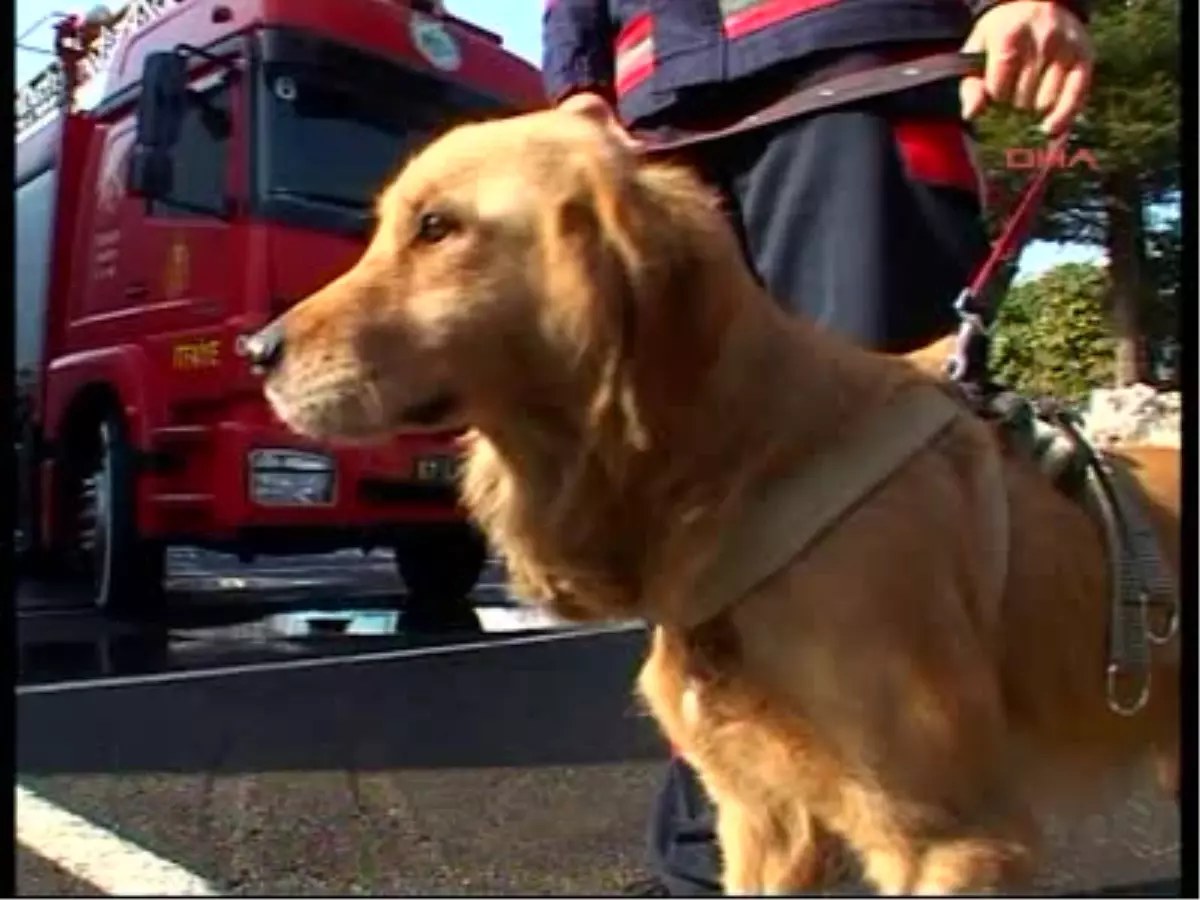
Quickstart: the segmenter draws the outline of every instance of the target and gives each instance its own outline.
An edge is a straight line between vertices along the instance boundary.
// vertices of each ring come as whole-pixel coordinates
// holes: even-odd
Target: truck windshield
[[[294,54],[291,59],[268,61],[262,67],[258,108],[258,182],[260,198],[278,211],[288,208],[318,227],[321,223],[313,220],[324,209],[331,225],[338,216],[369,223],[377,193],[410,155],[439,133],[457,123],[492,116],[505,110],[500,101],[353,50],[321,42],[321,53]]]

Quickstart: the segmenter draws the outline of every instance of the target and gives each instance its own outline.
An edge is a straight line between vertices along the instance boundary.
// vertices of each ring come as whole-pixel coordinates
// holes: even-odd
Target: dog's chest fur
[[[469,438],[462,488],[463,501],[471,515],[505,557],[513,587],[519,595],[536,601],[561,618],[578,621],[626,618],[635,612],[640,572],[637,567],[639,541],[633,533],[612,524],[620,519],[616,498],[604,480],[586,466],[574,472],[557,467],[540,467],[525,460],[519,472],[491,442],[477,435]]]

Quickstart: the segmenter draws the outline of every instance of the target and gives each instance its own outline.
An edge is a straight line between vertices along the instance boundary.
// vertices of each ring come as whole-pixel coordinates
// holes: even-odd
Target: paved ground
[[[235,893],[568,893],[592,888],[613,890],[636,872],[641,830],[662,750],[649,725],[635,715],[626,691],[641,644],[640,634],[631,633],[434,655],[97,690],[25,695],[20,702],[18,766],[24,786]],[[67,732],[89,735],[87,741],[55,741]],[[579,687],[592,702],[579,705]]]
[[[411,634],[391,611],[396,591],[387,559],[364,566],[350,559],[277,562],[249,573],[202,555],[175,559],[176,607],[162,629],[109,626],[35,585],[22,590],[18,622],[21,681],[17,701],[17,770],[21,787],[133,846],[184,868],[220,893],[238,895],[611,893],[640,872],[645,818],[661,771],[664,748],[630,699],[630,685],[645,638],[639,630],[594,633],[534,631],[499,619],[507,603],[497,572],[480,595],[480,612],[488,626],[517,632]],[[1112,814],[1073,824],[1050,823],[1054,859],[1043,886],[1064,891],[1179,876],[1179,827],[1173,811],[1142,788],[1115,800]],[[96,891],[44,857],[66,852],[67,839],[39,853],[19,849],[16,882],[20,895],[83,895]],[[312,633],[313,618],[330,626]]]

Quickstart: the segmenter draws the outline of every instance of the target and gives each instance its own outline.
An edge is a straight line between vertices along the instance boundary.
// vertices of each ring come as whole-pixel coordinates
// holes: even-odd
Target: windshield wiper
[[[272,187],[269,192],[274,196],[289,199],[322,204],[357,213],[366,216],[370,213],[369,209],[362,203],[340,195],[304,190],[298,190],[282,187]]]

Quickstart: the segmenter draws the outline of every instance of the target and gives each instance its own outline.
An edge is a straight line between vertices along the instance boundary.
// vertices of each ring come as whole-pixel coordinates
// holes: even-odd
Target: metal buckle
[[[1127,656],[1115,650],[1110,650],[1110,661],[1107,669],[1106,688],[1108,705],[1111,711],[1124,717],[1132,717],[1141,711],[1148,702],[1151,690],[1153,660],[1148,652],[1142,661],[1144,669],[1140,691],[1136,698],[1130,703],[1123,702],[1117,684],[1118,677],[1122,674],[1133,675],[1135,670],[1124,662],[1115,660],[1113,656]],[[1138,591],[1136,602],[1122,604],[1126,608],[1137,606],[1137,626],[1145,637],[1149,635],[1148,612],[1150,599],[1145,590]]]
[[[1166,630],[1162,632],[1155,631],[1150,624],[1144,611],[1143,615],[1146,638],[1153,644],[1159,647],[1168,643],[1178,634],[1180,621],[1180,602],[1177,593],[1165,604],[1170,606],[1171,612],[1169,621]],[[1146,600],[1147,606],[1164,605],[1162,601],[1154,598]]]
[[[1112,712],[1124,717],[1132,717],[1139,713],[1147,704],[1150,696],[1151,682],[1151,674],[1148,668],[1145,672],[1140,691],[1137,697],[1129,704],[1123,703],[1117,684],[1117,680],[1120,675],[1127,672],[1120,664],[1110,663],[1107,669],[1106,688],[1108,706]]]
[[[944,369],[947,376],[954,381],[968,380],[970,376],[970,350],[973,342],[982,338],[990,338],[995,326],[989,326],[981,314],[969,308],[969,304],[974,298],[970,289],[964,289],[953,302],[953,309],[959,318],[960,324],[956,339],[954,352],[946,362]]]

